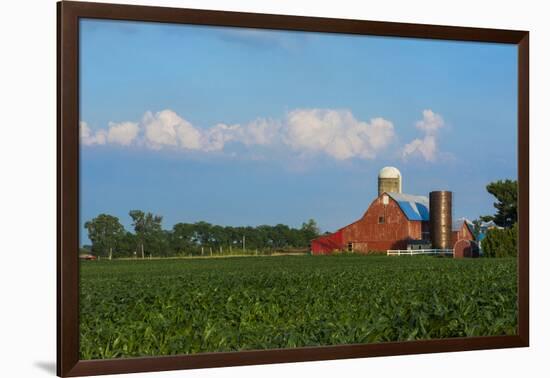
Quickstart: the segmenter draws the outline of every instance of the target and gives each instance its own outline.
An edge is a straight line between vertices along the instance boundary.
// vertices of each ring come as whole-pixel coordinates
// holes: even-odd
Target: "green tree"
[[[162,216],[152,214],[151,212],[145,213],[140,210],[131,210],[129,214],[133,221],[132,225],[133,225],[137,240],[138,252],[141,253],[142,258],[145,258],[145,249],[147,246],[148,253],[156,252],[158,254],[159,252],[164,253],[160,250],[161,244],[164,244],[165,236],[162,230]]]
[[[488,230],[486,236],[481,242],[484,257],[513,257],[517,256],[517,222],[513,227],[502,229],[494,229]]]
[[[94,252],[112,259],[113,251],[119,244],[125,232],[124,228],[117,217],[106,214],[101,214],[91,220],[86,222],[84,225],[88,232],[88,236],[92,243],[92,249]]]
[[[493,204],[497,211],[495,215],[491,217],[481,217],[485,220],[492,218],[497,225],[505,227],[509,227],[517,222],[517,181],[508,179],[489,183],[486,188],[489,193],[495,197],[497,201]]]
[[[211,229],[211,243],[218,249],[221,247],[229,245],[230,241],[230,236],[228,231],[226,227],[221,226],[217,225],[213,225]]]
[[[170,235],[170,245],[172,250],[177,254],[182,254],[189,255],[196,251],[197,246],[195,242],[195,238],[196,236],[194,226],[193,224],[185,223],[178,223],[173,226],[172,231]]]
[[[473,227],[473,232],[475,240],[477,240],[480,234],[481,230],[481,225],[482,219],[476,219],[472,221]]]
[[[314,219],[309,219],[307,222],[303,223],[301,228],[301,232],[303,235],[307,246],[308,244],[309,246],[309,242],[320,235],[320,229]]]
[[[166,230],[162,230],[159,232],[155,232],[152,237],[149,241],[150,245],[149,248],[149,252],[155,256],[161,256],[166,257],[174,255],[174,252],[171,246],[170,242],[171,232]]]
[[[136,240],[136,236],[132,233],[128,231],[125,231],[119,242],[117,251],[120,256],[128,257],[132,257],[136,251],[137,245]]]
[[[194,223],[195,234],[196,240],[200,246],[205,247],[211,246],[213,241],[212,230],[212,225],[207,222],[202,221]]]

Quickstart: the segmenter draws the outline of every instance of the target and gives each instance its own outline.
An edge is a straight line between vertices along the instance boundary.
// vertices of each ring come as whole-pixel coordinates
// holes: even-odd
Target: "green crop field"
[[[512,258],[455,260],[448,258],[424,257],[350,256],[282,256],[278,257],[247,257],[199,259],[82,262],[81,267],[80,324],[80,353],[82,359],[92,359],[291,347],[380,342],[450,337],[515,334],[517,321],[517,287],[516,260]]]

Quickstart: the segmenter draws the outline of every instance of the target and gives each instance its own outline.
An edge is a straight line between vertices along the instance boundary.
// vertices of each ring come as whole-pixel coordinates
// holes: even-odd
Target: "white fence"
[[[387,250],[387,256],[397,256],[406,255],[410,256],[417,255],[454,255],[453,249],[411,249],[409,250]]]

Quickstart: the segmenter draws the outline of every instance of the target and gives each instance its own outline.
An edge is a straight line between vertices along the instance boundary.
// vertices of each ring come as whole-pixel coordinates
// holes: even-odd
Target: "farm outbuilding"
[[[475,237],[474,226],[472,222],[465,218],[460,218],[454,221],[453,220],[452,233],[452,241],[453,247],[456,242],[460,240],[464,240],[475,241]]]
[[[438,248],[452,249],[457,240],[474,240],[473,224],[464,217],[452,223],[452,193],[447,191],[439,191],[431,192],[429,197],[402,193],[402,175],[395,167],[385,167],[380,172],[378,178],[378,196],[374,199],[360,219],[332,233],[323,235],[311,241],[311,253],[315,255],[324,254],[330,254],[336,251],[343,251],[363,253],[376,252],[385,252],[389,250],[402,250]],[[431,236],[430,227],[437,238],[435,247]],[[437,210],[430,215],[430,203]]]
[[[455,244],[453,250],[453,254],[454,258],[475,258],[479,257],[479,247],[476,242],[472,240],[460,239]]]

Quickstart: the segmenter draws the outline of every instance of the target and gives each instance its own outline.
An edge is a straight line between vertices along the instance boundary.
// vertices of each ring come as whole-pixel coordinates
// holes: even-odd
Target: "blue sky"
[[[472,218],[493,212],[492,197],[485,192],[485,185],[492,180],[517,177],[516,47],[512,45],[245,29],[94,20],[80,20],[81,223],[103,212],[116,215],[129,230],[128,210],[140,209],[163,215],[165,229],[178,222],[206,221],[225,225],[287,224],[295,227],[313,217],[324,231],[332,231],[359,218],[376,196],[377,171],[385,165],[397,166],[403,174],[403,192],[427,195],[430,190],[447,189],[455,193],[454,215]],[[89,242],[82,228],[82,243]]]

